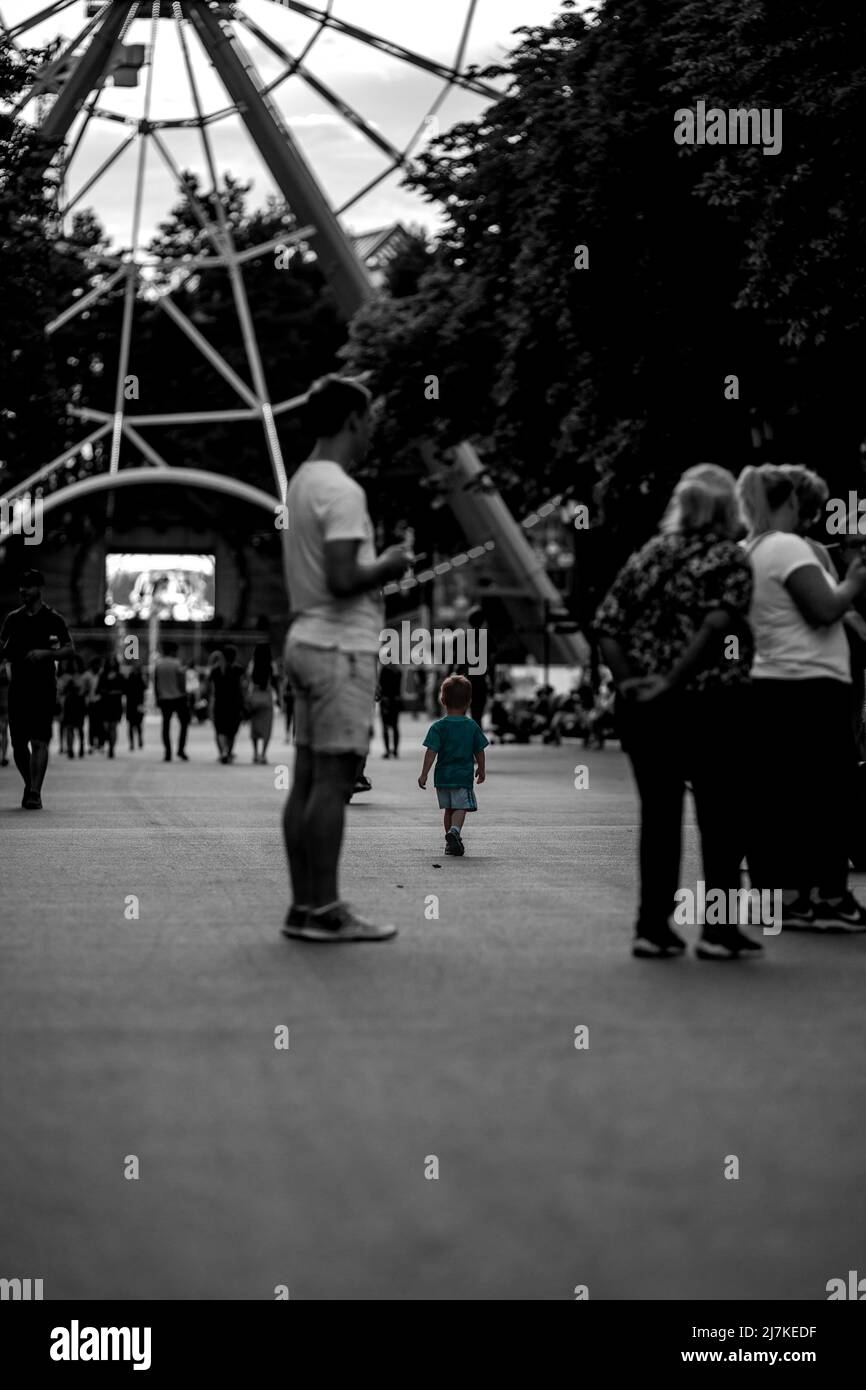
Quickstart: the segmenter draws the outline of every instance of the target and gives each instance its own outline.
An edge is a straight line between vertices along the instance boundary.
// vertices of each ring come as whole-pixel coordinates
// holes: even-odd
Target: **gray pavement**
[[[863,1020],[866,938],[769,937],[761,963],[635,962],[629,957],[637,816],[626,765],[616,746],[584,755],[582,748],[493,747],[463,860],[444,858],[436,800],[416,787],[423,724],[404,717],[402,759],[386,763],[377,744],[369,765],[375,789],[350,807],[342,888],[360,909],[400,923],[395,943],[334,948],[286,942],[278,934],[287,899],[274,765],[291,761],[279,729],[266,768],[251,766],[244,732],[237,766],[219,766],[208,730],[195,731],[188,765],[163,764],[153,720],[145,752],[71,762],[53,756],[42,815],[22,812],[15,768],[0,770],[2,1142],[1,1276],[43,1278],[46,1299],[270,1299],[285,1284],[292,1299],[571,1299],[578,1284],[594,1299],[824,1299],[826,1280],[863,1267],[864,1081]],[[683,884],[698,878],[693,829],[687,830]],[[574,766],[589,765],[590,789],[574,790]],[[574,1048],[576,1026],[589,1026],[589,1049]],[[439,897],[439,920],[424,918],[428,895]],[[739,1180],[724,1178],[728,1155],[739,1158]],[[139,1180],[123,1177],[129,1155],[139,1159]],[[280,1025],[289,1027],[289,1050],[273,1046]],[[125,919],[129,895],[139,898],[139,920]]]

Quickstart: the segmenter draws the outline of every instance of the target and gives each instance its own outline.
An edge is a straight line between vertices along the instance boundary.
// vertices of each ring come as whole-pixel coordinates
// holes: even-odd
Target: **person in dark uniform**
[[[137,744],[138,749],[143,748],[143,727],[146,693],[148,682],[146,673],[141,669],[140,662],[135,661],[124,678],[124,690],[125,712],[128,727],[129,749],[133,752]]]
[[[384,758],[399,757],[399,716],[402,709],[402,689],[403,677],[399,667],[383,664],[379,671],[380,712],[385,746]]]
[[[226,645],[223,649],[225,664],[223,669],[216,667],[212,673],[214,691],[213,716],[222,763],[227,764],[234,761],[234,744],[243,717],[245,698],[245,670],[237,661],[237,648],[233,645]]]
[[[98,692],[101,700],[103,720],[106,736],[108,759],[114,759],[118,729],[123,713],[124,680],[120,672],[118,660],[114,655],[110,655],[106,660],[98,685]]]
[[[36,569],[23,573],[19,584],[22,606],[8,614],[0,632],[0,654],[9,661],[12,675],[9,693],[9,728],[14,760],[25,784],[22,807],[29,810],[42,809],[41,790],[48,763],[48,752],[56,703],[56,663],[74,655],[74,647],[62,615],[42,602],[43,574]]]

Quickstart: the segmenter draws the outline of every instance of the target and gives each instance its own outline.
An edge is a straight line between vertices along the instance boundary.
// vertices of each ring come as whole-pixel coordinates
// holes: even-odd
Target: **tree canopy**
[[[352,368],[370,370],[385,393],[399,435],[412,440],[429,428],[445,444],[470,436],[479,446],[490,472],[518,511],[559,490],[590,504],[605,537],[599,578],[652,529],[674,478],[689,464],[708,458],[737,470],[747,462],[776,457],[807,462],[839,485],[859,469],[864,428],[856,383],[863,352],[864,168],[858,145],[864,121],[866,15],[858,9],[821,11],[802,0],[780,6],[756,0],[618,0],[588,14],[567,6],[550,27],[525,27],[508,62],[486,74],[508,78],[507,92],[476,122],[455,126],[424,153],[409,183],[446,207],[446,224],[432,265],[421,274],[415,292],[373,303],[354,321],[348,359]],[[700,101],[723,108],[782,108],[784,141],[776,156],[753,145],[677,145],[673,113]],[[426,401],[423,384],[430,373],[439,376],[439,399]],[[725,398],[729,376],[738,377],[738,398]],[[579,246],[587,247],[588,269],[575,269]]]

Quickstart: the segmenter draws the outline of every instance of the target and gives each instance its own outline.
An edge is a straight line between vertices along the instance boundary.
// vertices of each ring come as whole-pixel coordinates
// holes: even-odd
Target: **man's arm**
[[[409,561],[409,552],[403,545],[390,546],[373,564],[361,563],[358,558],[360,539],[326,541],[324,548],[326,579],[331,593],[338,598],[349,597],[380,588],[387,580],[400,578],[406,571]]]
[[[25,657],[26,662],[34,662],[50,659],[56,662],[63,661],[75,654],[74,644],[70,641],[57,649],[32,649]]]
[[[475,753],[475,759],[477,767],[476,778],[477,783],[480,784],[484,782],[486,778],[485,765],[486,767],[485,752],[482,750]]]

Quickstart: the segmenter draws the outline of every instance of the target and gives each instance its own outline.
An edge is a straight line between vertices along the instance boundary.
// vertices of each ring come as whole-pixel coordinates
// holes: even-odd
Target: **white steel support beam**
[[[84,439],[69,447],[54,459],[41,467],[22,481],[14,485],[0,500],[9,501],[23,493],[49,475],[57,468],[81,452],[85,446],[92,445],[110,432],[110,417],[103,415],[104,423]],[[70,414],[76,413],[70,410]]]

